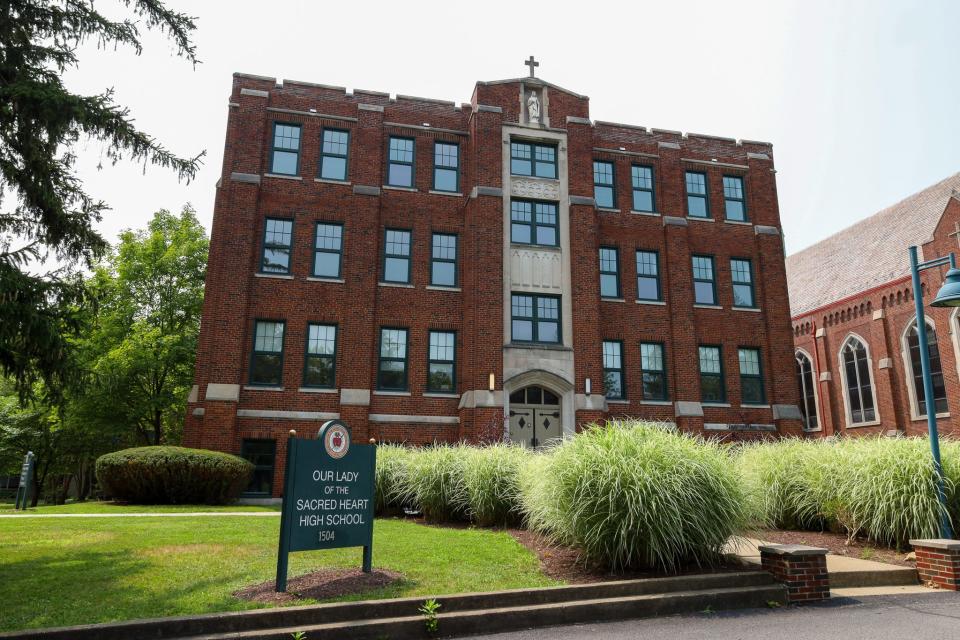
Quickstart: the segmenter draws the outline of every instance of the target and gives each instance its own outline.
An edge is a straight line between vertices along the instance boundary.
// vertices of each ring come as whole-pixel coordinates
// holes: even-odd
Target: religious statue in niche
[[[540,112],[541,108],[537,93],[533,90],[527,100],[528,118],[528,122],[532,124],[540,124]]]

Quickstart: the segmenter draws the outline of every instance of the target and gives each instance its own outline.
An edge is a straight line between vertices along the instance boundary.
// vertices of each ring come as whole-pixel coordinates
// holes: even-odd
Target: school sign
[[[332,420],[323,424],[315,440],[292,437],[288,441],[277,571],[276,592],[286,591],[288,556],[289,552],[359,546],[363,548],[363,571],[371,572],[374,505],[374,480],[376,449],[374,445],[352,444],[350,430],[343,422]]]

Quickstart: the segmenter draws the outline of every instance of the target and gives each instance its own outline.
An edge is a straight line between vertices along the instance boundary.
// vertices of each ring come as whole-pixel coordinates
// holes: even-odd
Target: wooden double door
[[[539,386],[532,386],[513,392],[510,397],[509,428],[510,441],[529,447],[536,448],[562,438],[561,407],[559,397],[550,391]]]

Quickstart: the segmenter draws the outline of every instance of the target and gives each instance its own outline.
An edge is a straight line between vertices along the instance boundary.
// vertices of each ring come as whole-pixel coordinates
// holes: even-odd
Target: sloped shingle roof
[[[954,190],[960,191],[960,173],[957,173],[813,245],[786,258],[786,265],[791,313],[794,317],[909,274],[909,264],[906,248],[911,245],[919,245],[931,239],[946,205]]]

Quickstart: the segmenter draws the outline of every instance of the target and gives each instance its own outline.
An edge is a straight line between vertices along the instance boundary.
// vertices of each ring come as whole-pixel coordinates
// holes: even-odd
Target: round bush
[[[132,503],[149,504],[224,504],[235,500],[248,484],[253,470],[252,463],[233,455],[206,450],[167,446],[154,446],[122,450],[101,456],[96,463],[96,474],[100,485],[109,496]]]
[[[645,566],[671,570],[686,562],[710,563],[719,558],[724,545],[745,523],[744,497],[729,457],[719,445],[655,424],[623,421],[592,428],[559,445],[551,454],[534,459],[535,474],[524,472],[521,484],[527,523],[561,542],[581,547],[586,559],[616,570]]]
[[[519,476],[528,456],[527,450],[517,445],[499,443],[483,447],[473,448],[464,459],[464,475],[463,479],[467,505],[467,515],[474,523],[483,526],[505,525],[520,519],[519,490]]]
[[[403,502],[407,487],[407,480],[409,460],[414,453],[411,449],[403,445],[391,444],[377,445],[375,480],[375,507],[377,515],[382,515],[391,511],[396,511],[403,507]]]

